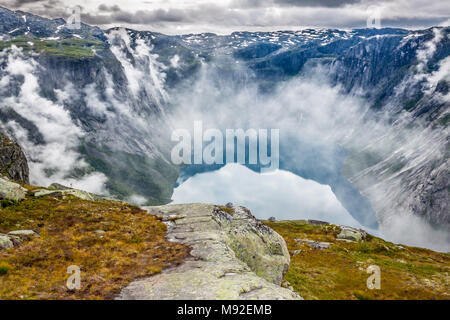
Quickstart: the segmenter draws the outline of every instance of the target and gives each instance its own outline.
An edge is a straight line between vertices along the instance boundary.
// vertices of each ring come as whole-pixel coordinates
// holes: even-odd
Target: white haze
[[[0,52],[0,64],[4,63],[4,73],[0,80],[1,85],[0,90],[8,90],[12,77],[23,76],[24,80],[17,97],[13,96],[3,99],[0,108],[11,108],[19,114],[37,126],[47,144],[35,145],[28,140],[25,130],[12,120],[6,124],[7,129],[12,129],[16,137],[23,148],[29,162],[31,183],[46,185],[56,182],[81,188],[88,191],[99,193],[105,193],[104,185],[106,178],[102,173],[92,173],[80,179],[66,178],[74,168],[84,168],[88,165],[82,160],[76,150],[80,139],[84,134],[77,124],[73,122],[69,114],[61,104],[55,103],[40,96],[38,80],[36,75],[37,63],[32,60],[23,58],[21,49],[14,46],[10,49]],[[63,100],[67,95],[60,91],[59,95]],[[51,176],[46,173],[47,169],[53,170]]]
[[[331,86],[327,79],[327,71],[320,68],[305,68],[304,74],[280,85],[271,95],[262,95],[253,83],[251,71],[244,68],[238,62],[233,67],[236,74],[230,79],[215,68],[214,62],[203,65],[199,75],[183,90],[179,88],[173,94],[174,104],[178,106],[174,114],[173,128],[191,129],[195,120],[202,120],[204,128],[235,129],[280,128],[280,145],[284,139],[302,140],[317,146],[337,145],[358,150],[368,150],[384,156],[392,153],[391,157],[411,157],[408,166],[412,167],[440,156],[440,143],[430,130],[424,130],[417,122],[417,127],[406,129],[404,124],[410,120],[408,114],[403,114],[396,123],[391,124],[386,120],[362,120],[370,106],[356,95],[341,94],[339,86]],[[381,207],[388,208],[379,219],[381,232],[386,239],[445,251],[450,249],[448,235],[444,232],[432,232],[430,227],[420,219],[412,217],[412,213],[408,211],[399,218],[395,218],[399,204],[408,209],[407,203],[401,204],[396,203],[396,199],[389,199],[389,192],[400,192],[400,186],[394,184],[386,188],[388,181],[378,185],[373,178],[367,177],[364,181],[364,188],[373,186],[366,195],[370,195],[369,200],[376,211]],[[267,203],[274,202],[281,208],[284,203],[279,203],[276,194],[271,196],[267,194],[264,199]],[[302,152],[293,142],[291,151],[293,157]],[[236,186],[241,184],[239,176],[233,178]],[[414,231],[414,236],[403,231],[409,228]],[[330,164],[334,163],[334,158],[327,159]],[[296,189],[299,193],[308,191]],[[177,192],[175,199],[181,199]]]

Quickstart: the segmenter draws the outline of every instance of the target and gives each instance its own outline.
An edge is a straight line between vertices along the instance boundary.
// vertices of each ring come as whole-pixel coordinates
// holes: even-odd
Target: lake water
[[[231,202],[235,205],[241,205],[249,208],[258,219],[266,219],[273,216],[279,220],[288,219],[311,219],[327,221],[336,224],[351,226],[368,230],[369,228],[362,226],[344,207],[333,192],[330,186],[306,179],[285,170],[277,170],[269,174],[261,174],[239,164],[231,163],[213,171],[194,174],[176,186],[172,199],[174,203],[188,203],[199,202],[217,204],[224,204]],[[369,230],[373,233],[377,230]]]

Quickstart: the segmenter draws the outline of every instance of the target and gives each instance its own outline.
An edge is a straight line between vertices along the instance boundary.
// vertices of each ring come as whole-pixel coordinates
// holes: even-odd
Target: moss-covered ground
[[[59,40],[53,40],[37,38],[33,39],[23,36],[19,36],[6,41],[0,41],[0,51],[1,51],[14,45],[20,48],[22,48],[25,54],[37,53],[54,56],[62,56],[77,59],[89,58],[94,56],[96,51],[105,50],[105,44],[99,41],[84,39],[70,38]]]

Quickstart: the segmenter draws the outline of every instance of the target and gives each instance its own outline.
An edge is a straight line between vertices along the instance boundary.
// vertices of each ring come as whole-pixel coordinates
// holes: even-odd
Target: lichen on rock
[[[234,208],[234,215],[229,219],[223,219],[223,215],[218,214],[216,208],[214,217],[222,227],[227,236],[226,241],[227,245],[234,251],[239,260],[243,261],[249,268],[259,276],[273,283],[280,285],[284,275],[287,271],[289,266],[290,258],[284,239],[278,234],[268,227],[253,217],[248,209],[239,206]]]
[[[340,240],[356,241],[360,241],[364,240],[367,236],[367,233],[363,230],[345,226],[344,226],[342,227],[341,228],[341,232],[337,235],[337,239]]]
[[[26,192],[27,190],[20,185],[16,183],[9,180],[8,178],[0,176],[0,200],[6,200],[19,201],[25,198]]]
[[[117,299],[157,300],[164,299],[199,299],[203,300],[210,299],[214,300],[219,299],[302,299],[299,295],[291,290],[280,286],[284,274],[287,270],[289,265],[289,254],[284,240],[275,232],[254,218],[248,209],[241,207],[234,207],[233,216],[214,205],[202,204],[182,204],[146,208],[150,213],[161,217],[168,227],[167,238],[171,241],[181,242],[191,247],[191,257],[179,266],[164,270],[160,274],[133,282],[121,292]]]

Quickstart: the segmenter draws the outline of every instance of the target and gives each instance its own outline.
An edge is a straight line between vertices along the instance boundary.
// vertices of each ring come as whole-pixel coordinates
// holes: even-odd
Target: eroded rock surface
[[[25,198],[26,190],[20,185],[16,183],[9,180],[8,178],[0,176],[0,200],[4,199],[7,200],[19,201]]]
[[[22,183],[29,183],[29,171],[28,167],[27,160],[22,150],[19,145],[4,134],[0,131],[0,174],[7,177],[12,180]]]
[[[281,236],[254,218],[248,209],[241,207],[235,207],[228,213],[213,205],[203,204],[189,204],[185,205],[171,205],[145,208],[152,214],[162,216],[168,227],[168,238],[173,241],[178,241],[192,247],[190,258],[179,266],[164,270],[160,274],[134,282],[122,290],[117,299],[147,299],[151,300],[168,299],[302,299],[299,295],[289,289],[280,286],[284,274],[288,268],[290,259],[285,242]]]
[[[321,250],[324,249],[328,249],[331,245],[333,243],[327,242],[323,242],[306,239],[293,239],[298,243],[305,243],[312,247],[313,249],[317,249]]]
[[[337,235],[337,239],[340,240],[357,241],[361,241],[366,239],[367,235],[367,233],[363,230],[345,226],[341,226],[341,232]]]

